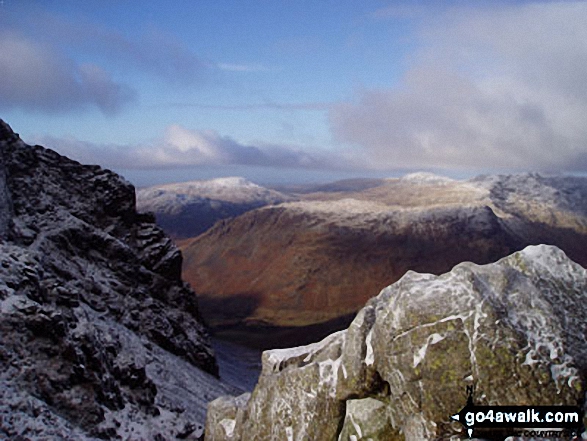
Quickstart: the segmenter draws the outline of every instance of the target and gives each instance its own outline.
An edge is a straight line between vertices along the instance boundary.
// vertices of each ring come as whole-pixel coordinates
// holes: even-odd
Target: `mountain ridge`
[[[209,179],[154,186],[137,190],[137,207],[140,212],[153,212],[158,223],[168,234],[177,239],[182,239],[194,237],[207,230],[218,220],[237,216],[249,210],[267,205],[275,204],[293,199],[291,196],[260,186],[240,177]]]
[[[198,289],[201,306],[212,327],[225,333],[227,326],[234,325],[247,335],[247,330],[262,330],[262,326],[308,326],[333,320],[357,311],[368,298],[409,270],[439,274],[447,271],[460,262],[490,263],[530,244],[545,243],[560,246],[577,262],[587,265],[584,249],[587,245],[587,179],[571,177],[546,177],[534,174],[480,177],[464,181],[417,175],[404,179],[393,178],[357,191],[330,191],[304,194],[301,200],[256,209],[229,220],[222,221],[201,235],[183,243],[184,262],[183,273],[185,279]],[[294,340],[282,344],[296,345]]]

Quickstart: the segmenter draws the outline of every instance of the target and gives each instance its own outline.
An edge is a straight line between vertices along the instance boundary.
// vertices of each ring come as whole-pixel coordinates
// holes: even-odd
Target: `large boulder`
[[[416,440],[466,436],[458,423],[450,423],[450,416],[458,412],[467,402],[466,386],[475,386],[475,405],[575,405],[584,395],[587,370],[587,271],[554,246],[530,246],[495,263],[482,266],[466,262],[458,265],[450,272],[440,276],[410,272],[369,301],[347,330],[336,333],[316,344],[290,349],[266,351],[263,356],[263,372],[245,410],[241,410],[229,438],[217,430],[211,440],[274,440],[320,440],[347,439]],[[215,407],[210,406],[207,424],[214,420]]]

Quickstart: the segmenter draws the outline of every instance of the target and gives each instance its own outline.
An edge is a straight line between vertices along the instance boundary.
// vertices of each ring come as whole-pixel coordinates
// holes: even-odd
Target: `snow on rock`
[[[153,223],[153,217],[136,213],[134,187],[115,174],[96,166],[84,166],[39,146],[26,146],[5,122],[0,121],[0,306],[0,439],[52,439],[75,440],[98,439],[199,439],[203,432],[206,403],[222,394],[239,392],[235,388],[224,385],[217,379],[217,366],[207,333],[201,321],[195,295],[180,278],[181,256],[174,244]]]
[[[475,385],[475,403],[481,405],[574,405],[585,395],[587,364],[587,321],[587,271],[554,246],[529,246],[493,264],[481,265],[461,263],[448,273],[438,276],[410,271],[367,303],[347,330],[334,334],[317,344],[287,350],[269,351],[264,354],[265,368],[247,404],[239,403],[239,415],[230,439],[216,432],[211,440],[286,439],[286,432],[296,439],[328,440],[337,439],[378,439],[411,441],[465,436],[458,425],[450,425],[449,417],[460,410],[467,402],[466,385]],[[209,407],[207,424],[211,427],[215,419],[215,407]]]
[[[371,342],[372,337],[373,335],[371,329],[368,334],[365,342],[366,344],[366,349],[365,364],[369,366],[374,364],[374,355],[373,348]]]
[[[262,359],[262,374],[268,374],[274,372],[279,372],[285,369],[292,363],[298,366],[303,363],[310,363],[315,357],[315,356],[332,342],[342,338],[344,341],[344,335],[345,331],[340,331],[330,335],[320,342],[315,343],[308,345],[291,348],[270,350],[263,352]]]
[[[512,227],[518,230],[521,235],[528,229],[528,223],[541,223],[552,227],[570,229],[583,234],[587,234],[587,190],[586,179],[582,177],[564,176],[545,176],[535,173],[524,173],[512,175],[480,176],[470,180],[466,183],[486,190],[492,205],[506,216],[511,216],[518,222],[523,222],[520,226],[513,223]],[[548,235],[554,236],[552,232]]]

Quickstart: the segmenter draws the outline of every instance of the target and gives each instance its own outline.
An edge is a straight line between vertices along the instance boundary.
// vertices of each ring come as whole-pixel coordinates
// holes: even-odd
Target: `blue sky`
[[[42,144],[83,162],[98,163],[121,172],[137,185],[239,174],[258,182],[317,181],[353,176],[390,176],[417,170],[429,170],[456,176],[517,171],[586,172],[587,164],[587,2],[353,1],[268,0],[264,1],[212,0],[163,2],[159,1],[41,1],[5,0],[0,6],[0,114],[27,142]]]

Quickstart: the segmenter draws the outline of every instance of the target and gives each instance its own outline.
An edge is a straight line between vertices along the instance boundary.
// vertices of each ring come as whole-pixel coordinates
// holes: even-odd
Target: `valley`
[[[414,173],[398,179],[354,180],[294,189],[298,192],[283,193],[283,202],[250,209],[242,214],[220,220],[202,234],[178,242],[183,254],[183,277],[196,290],[202,313],[213,331],[218,337],[264,349],[305,344],[346,326],[365,302],[384,287],[398,280],[408,271],[442,274],[461,262],[490,263],[532,244],[544,243],[559,246],[575,261],[587,266],[587,257],[583,251],[587,245],[587,183],[585,178],[546,176],[534,174],[486,176],[460,181],[426,173]]]
[[[587,440],[587,0],[464,1],[152,1],[0,1],[0,441],[348,441]]]
[[[485,392],[475,398],[484,403],[575,403],[585,389],[585,283],[586,187],[584,178],[532,174],[483,176],[462,182],[420,172],[397,179],[343,181],[283,194],[281,199],[217,221],[196,237],[177,239],[184,255],[154,222],[157,214],[136,211],[135,188],[121,177],[98,166],[84,166],[43,147],[26,145],[6,123],[0,121],[0,366],[0,436],[86,440],[107,439],[183,439],[220,441],[284,439],[295,433],[317,440],[367,436],[376,439],[417,441],[462,433],[447,417],[464,405],[463,385],[473,384]],[[241,186],[265,195],[262,187],[236,178],[212,183],[216,190]],[[210,188],[207,183],[188,186]]]

